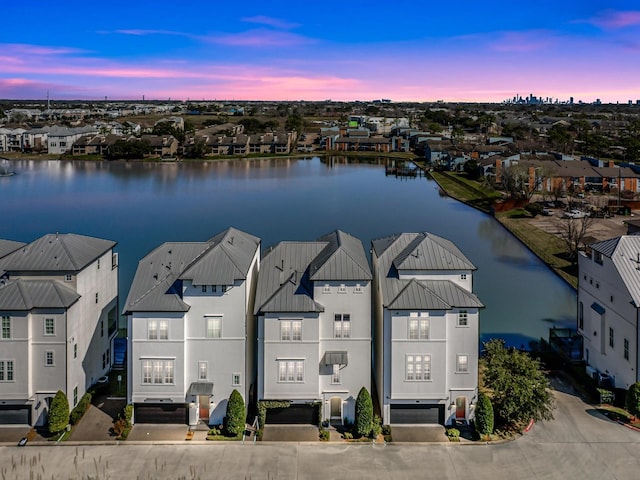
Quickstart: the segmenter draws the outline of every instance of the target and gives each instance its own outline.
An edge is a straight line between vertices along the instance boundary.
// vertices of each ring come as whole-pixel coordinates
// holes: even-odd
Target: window
[[[54,366],[54,352],[52,351],[46,351],[45,354],[45,366]]]
[[[52,336],[55,335],[55,322],[53,318],[45,318],[44,323],[44,334],[48,336]]]
[[[335,314],[334,321],[334,338],[350,338],[350,330],[351,332],[350,323],[350,314]]]
[[[325,284],[323,287],[323,293],[331,293],[331,289],[329,284]]]
[[[609,346],[612,348],[614,348],[615,344],[614,337],[614,331],[613,327],[609,327]]]
[[[594,252],[594,261],[599,264],[602,265],[603,263],[603,257],[601,252],[595,251]]]
[[[346,293],[347,291],[345,284],[341,284],[338,289],[338,293]]]
[[[331,383],[334,384],[340,384],[340,365],[335,364],[331,367],[333,367]]]
[[[100,336],[103,337],[104,335],[104,320],[101,320],[100,323]]]
[[[11,320],[9,316],[2,316],[2,327],[1,338],[4,339],[10,339],[11,337]]]
[[[222,285],[221,288],[221,290],[224,294],[227,290],[227,285]]]
[[[624,358],[625,360],[629,360],[629,340],[626,338],[624,338],[623,343],[623,347],[624,351],[623,352]]]
[[[73,357],[74,359],[77,358],[78,348],[77,343],[74,343],[73,350]]]
[[[172,384],[174,381],[174,360],[142,360],[142,370],[143,374],[142,376],[143,384]]]
[[[75,385],[73,392],[73,404],[74,406],[77,405],[78,389],[77,385],[76,387]]]
[[[429,330],[430,326],[428,318],[420,317],[410,317],[409,322],[409,339],[414,340],[429,339]]]
[[[468,373],[468,355],[464,354],[459,354],[457,355],[456,364],[456,372],[461,373]]]
[[[217,287],[216,285],[212,285],[212,293],[217,293]]]
[[[206,285],[202,285],[201,288],[202,293],[206,293],[207,291],[207,287]]]
[[[578,328],[581,330],[585,329],[584,328],[584,307],[583,302],[579,302],[578,317]]]
[[[199,361],[198,364],[198,379],[201,380],[207,380],[208,378],[208,363],[205,361]]]
[[[463,274],[465,273],[461,274],[460,275],[460,279],[462,280],[466,280],[467,276],[467,274]]]
[[[362,293],[362,288],[361,284],[356,284],[354,288],[354,293]]]
[[[168,340],[168,336],[169,320],[162,320],[150,319],[148,322],[148,340]]]
[[[301,336],[302,320],[281,320],[280,324],[281,334],[281,341],[301,341]]]
[[[66,274],[65,277],[65,281],[67,282],[71,282],[73,277],[72,276],[71,274]]]
[[[612,294],[610,297],[610,301],[612,304],[614,300],[614,296]]]
[[[106,356],[106,352],[104,352],[102,356],[102,369],[105,369],[106,367],[107,360]]]
[[[239,373],[233,373],[232,376],[232,386],[241,386],[241,374]]]
[[[278,362],[279,374],[279,382],[290,382],[288,383],[297,382],[304,382],[304,360],[283,360]]]
[[[96,292],[95,297],[95,302],[96,304],[99,303],[99,294],[100,293]]]
[[[113,253],[112,256],[112,270],[116,268],[117,268],[118,264],[118,253]]]
[[[211,316],[206,318],[206,334],[207,338],[221,338],[222,317],[218,316]]]
[[[14,381],[14,362],[11,360],[0,360],[0,382],[5,382]]]
[[[100,259],[97,259],[97,268],[99,271],[100,267]]]
[[[465,310],[461,310],[458,312],[458,316],[457,325],[460,327],[464,327],[468,326],[468,312]]]
[[[425,381],[431,379],[431,360],[430,355],[406,355],[406,380],[411,381]]]

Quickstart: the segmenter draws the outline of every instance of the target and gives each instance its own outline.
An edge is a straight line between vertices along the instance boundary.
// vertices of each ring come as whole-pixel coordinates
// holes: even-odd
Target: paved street
[[[267,442],[242,445],[237,443],[195,442],[172,444],[160,442],[126,442],[117,446],[89,445],[29,446],[22,448],[12,446],[0,448],[0,477],[9,479],[50,478],[156,478],[293,479],[372,478],[381,479],[428,478],[465,479],[585,479],[612,480],[635,479],[640,468],[640,433],[607,420],[571,393],[572,389],[561,382],[556,382],[558,406],[555,420],[547,424],[536,424],[531,431],[515,441],[497,445],[459,444],[442,443],[393,445]]]

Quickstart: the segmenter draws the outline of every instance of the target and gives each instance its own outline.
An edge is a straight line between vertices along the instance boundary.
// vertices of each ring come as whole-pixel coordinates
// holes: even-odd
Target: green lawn
[[[432,172],[431,175],[445,192],[450,196],[466,203],[485,212],[490,212],[492,206],[495,201],[501,198],[501,194],[493,189],[488,187],[477,181],[470,180],[463,174],[458,174],[450,172]]]

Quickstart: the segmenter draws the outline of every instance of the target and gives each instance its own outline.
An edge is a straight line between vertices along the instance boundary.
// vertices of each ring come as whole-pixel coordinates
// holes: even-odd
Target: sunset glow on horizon
[[[195,1],[182,4],[160,0],[151,5],[117,0],[100,6],[69,0],[53,7],[41,0],[28,0],[2,7],[5,23],[0,39],[0,99],[44,99],[48,91],[52,99],[77,100],[167,100],[323,100],[348,101],[387,98],[397,101],[450,101],[499,102],[517,95],[559,99],[626,103],[640,99],[640,6],[637,2],[613,0],[605,5],[593,0],[557,1],[541,0],[529,6],[498,0],[433,4],[403,0],[383,5],[358,0],[307,5],[282,1],[261,2],[247,1],[240,4]]]

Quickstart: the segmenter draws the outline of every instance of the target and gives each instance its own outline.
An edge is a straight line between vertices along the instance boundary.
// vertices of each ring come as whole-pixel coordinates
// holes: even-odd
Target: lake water
[[[124,303],[138,261],[152,249],[165,241],[203,241],[231,225],[262,238],[263,251],[280,240],[311,240],[338,228],[360,238],[368,251],[372,239],[400,232],[428,231],[452,240],[479,269],[474,275],[474,290],[486,307],[481,313],[482,340],[499,336],[514,346],[527,345],[530,340],[547,337],[550,326],[575,326],[576,293],[553,273],[491,217],[449,198],[441,196],[435,182],[424,178],[400,179],[384,176],[384,161],[372,159],[370,163],[342,158],[326,161],[315,157],[307,159],[271,159],[175,164],[85,162],[20,160],[11,162],[16,175],[0,178],[1,211],[0,238],[28,242],[49,232],[73,232],[117,241],[120,258],[120,306]]]

